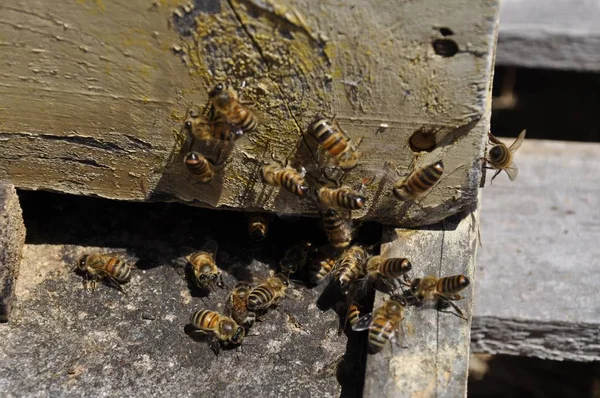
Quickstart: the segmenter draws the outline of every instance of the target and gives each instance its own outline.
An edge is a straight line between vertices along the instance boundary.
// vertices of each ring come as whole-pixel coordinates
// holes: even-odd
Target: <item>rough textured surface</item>
[[[506,175],[497,177],[492,186],[484,188],[481,225],[483,245],[478,258],[478,281],[475,292],[475,313],[472,336],[472,351],[534,356],[542,358],[587,361],[600,359],[599,313],[597,268],[600,249],[596,242],[600,227],[600,187],[597,182],[600,168],[600,144],[531,140],[526,140],[516,156],[516,162],[519,167],[519,178],[511,184]]]
[[[0,322],[6,322],[10,315],[14,299],[15,291],[15,283],[18,276],[22,253],[23,246],[25,241],[25,231],[19,199],[13,186],[5,181],[0,181]]]
[[[364,370],[364,336],[338,336],[338,317],[321,296],[324,287],[308,288],[296,283],[288,292],[288,297],[253,328],[240,350],[225,350],[216,358],[205,341],[195,341],[183,332],[191,313],[202,308],[222,310],[227,292],[218,288],[207,297],[187,282],[183,266],[185,250],[198,247],[209,238],[219,241],[218,265],[225,271],[225,282],[229,288],[238,280],[259,279],[276,267],[286,248],[301,237],[314,236],[316,244],[321,237],[312,221],[273,222],[272,236],[261,244],[251,244],[246,237],[245,220],[241,213],[208,211],[174,204],[137,204],[25,192],[21,200],[29,235],[17,287],[17,299],[10,323],[0,326],[0,388],[7,397],[28,396],[173,396],[188,397],[224,395],[235,397],[259,396],[360,396]],[[125,285],[127,296],[102,283],[94,293],[83,290],[81,276],[68,271],[81,255],[95,250],[126,252],[125,258],[136,263],[131,282]],[[293,224],[298,232],[290,231]]]
[[[455,302],[468,318],[468,322],[452,314],[441,312],[434,308],[420,307],[408,307],[405,315],[404,328],[404,347],[396,347],[393,352],[390,345],[377,355],[369,355],[367,362],[367,372],[364,392],[366,397],[457,397],[466,396],[470,333],[470,323],[472,312],[472,285],[461,293],[465,299]],[[447,276],[465,273],[473,282],[477,242],[478,218],[474,212],[463,216],[461,221],[457,216],[446,220],[441,224],[427,229],[413,230],[397,229],[388,233],[386,238],[392,242],[382,245],[382,254],[391,257],[405,257],[410,259],[414,267],[410,274],[414,278],[426,275]],[[387,298],[382,294],[377,294],[374,306],[377,306]]]
[[[600,71],[600,28],[598,24],[600,9],[596,1],[582,0],[503,0],[501,4],[500,20],[501,24],[498,40],[498,48],[496,62],[500,65],[510,65],[541,68],[566,69],[585,71]]]
[[[395,4],[379,0],[317,3],[301,0],[282,3],[272,1],[195,1],[192,7],[173,1],[122,0],[109,2],[58,1],[27,3],[9,0],[1,4],[0,32],[3,82],[0,88],[0,177],[8,177],[20,188],[49,190],[117,199],[179,201],[201,206],[272,210],[279,213],[316,214],[312,201],[300,201],[284,192],[264,187],[256,174],[262,161],[270,159],[270,148],[282,159],[289,155],[293,165],[304,165],[313,177],[323,168],[330,174],[339,174],[304,134],[307,125],[316,113],[336,114],[342,127],[355,142],[364,137],[359,150],[364,153],[361,164],[349,174],[345,182],[357,188],[364,179],[370,180],[364,189],[371,203],[355,216],[397,225],[421,225],[435,222],[475,203],[487,122],[483,121],[491,80],[498,8],[496,0],[419,0]],[[237,141],[229,162],[210,186],[191,182],[181,160],[188,147],[181,129],[186,109],[192,104],[206,104],[206,87],[226,77],[238,88],[247,83],[243,95],[262,122],[258,131]],[[412,168],[443,158],[447,175],[424,200],[401,204],[392,196],[391,185],[398,177],[383,168],[384,161],[393,160],[405,176]],[[412,152],[407,141],[416,132],[422,142],[434,145],[431,152]],[[198,146],[208,157],[216,156],[214,144]]]

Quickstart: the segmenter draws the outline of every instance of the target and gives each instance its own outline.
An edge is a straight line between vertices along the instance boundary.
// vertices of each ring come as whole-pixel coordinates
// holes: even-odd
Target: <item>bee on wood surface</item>
[[[269,307],[278,305],[281,300],[285,297],[287,287],[289,286],[289,279],[284,274],[278,274],[268,278],[263,282],[254,288],[249,294],[247,304],[248,309],[252,311],[259,311],[268,309]]]
[[[256,319],[256,314],[248,309],[247,304],[249,295],[252,290],[252,286],[249,283],[241,282],[235,285],[229,296],[227,303],[227,308],[229,309],[230,315],[239,325],[241,325],[247,329],[253,326]]]
[[[245,133],[249,133],[255,130],[258,124],[258,120],[252,112],[240,102],[238,94],[229,83],[218,83],[208,93],[211,103],[214,108],[214,115],[212,119],[214,123],[229,123],[235,127],[240,129]]]
[[[189,172],[197,178],[199,182],[203,183],[207,183],[211,182],[215,175],[214,164],[208,159],[198,152],[191,151],[184,157],[184,162]]]
[[[488,153],[488,157],[485,159],[492,168],[497,170],[491,181],[504,169],[512,182],[517,178],[518,173],[518,169],[514,161],[514,153],[519,149],[523,142],[526,134],[526,130],[523,130],[509,148],[490,133],[488,133],[490,141],[494,144]]]
[[[412,264],[407,258],[385,258],[380,255],[376,255],[368,258],[366,265],[366,273],[365,282],[377,282],[379,281],[383,283],[390,289],[394,289],[393,280],[401,276],[405,276],[405,282],[407,279],[406,273],[412,269]]]
[[[317,197],[321,205],[325,208],[339,208],[351,210],[355,210],[362,209],[366,202],[366,197],[360,194],[352,189],[347,187],[335,188],[330,188],[323,186],[317,190]]]
[[[466,288],[470,283],[469,277],[463,275],[456,275],[452,276],[438,278],[434,276],[427,276],[415,279],[410,283],[410,294],[420,302],[427,301],[433,301],[442,300],[451,305],[460,317],[467,320],[463,313],[452,301],[459,300],[462,298],[458,293]]]
[[[211,287],[215,284],[219,287],[223,289],[222,273],[216,265],[215,258],[217,251],[217,241],[211,240],[206,243],[201,250],[191,254],[186,259],[191,267],[195,282],[199,288],[204,289]]]
[[[394,184],[393,191],[394,195],[401,200],[405,201],[417,199],[432,188],[440,179],[444,170],[444,165],[442,160],[418,169],[416,170],[406,178],[398,181]]]
[[[393,344],[401,343],[404,334],[403,332],[402,323],[404,316],[404,309],[406,304],[403,298],[399,296],[393,296],[380,307],[376,309],[373,313],[369,313],[359,318],[352,328],[355,331],[369,330],[368,337],[368,347],[369,353],[374,354],[381,351],[388,341],[392,341]]]
[[[334,278],[340,285],[343,292],[347,293],[351,285],[359,279],[365,276],[365,264],[367,257],[367,251],[361,246],[355,245],[345,250],[340,256],[333,274]]]
[[[283,258],[280,263],[280,268],[282,273],[289,277],[291,275],[304,268],[307,264],[309,257],[310,252],[312,249],[312,243],[308,241],[304,241],[295,244],[286,251]]]
[[[234,125],[225,121],[221,118],[214,120],[207,119],[205,115],[201,114],[198,110],[191,107],[187,112],[188,116],[184,123],[184,128],[194,139],[201,140],[234,141],[241,137],[244,133],[242,129],[234,126]]]
[[[339,125],[335,128],[330,120],[322,117],[318,117],[309,125],[308,130],[309,134],[332,156],[336,165],[346,172],[356,167],[361,156],[357,149],[362,139],[355,144],[351,143],[340,130]]]
[[[232,319],[218,312],[207,310],[201,310],[193,313],[190,318],[190,324],[196,329],[195,332],[201,333],[209,337],[209,346],[217,356],[220,350],[220,344],[227,345],[239,345],[243,342],[245,335],[245,330]]]
[[[251,213],[248,219],[248,231],[250,238],[254,241],[258,242],[264,240],[267,236],[269,228],[270,223],[268,215],[264,213],[256,212],[255,213]]]
[[[262,167],[260,171],[261,177],[264,183],[276,187],[281,187],[301,198],[305,197],[309,189],[309,188],[304,179],[305,171],[300,172],[289,166],[285,166],[275,163],[270,163]]]
[[[310,277],[310,282],[314,284],[319,284],[330,274],[336,263],[335,258],[324,253],[320,251],[313,253],[310,259],[310,266],[309,271]]]
[[[91,290],[95,290],[97,281],[104,280],[122,292],[124,291],[121,285],[128,282],[131,277],[131,266],[120,259],[111,254],[88,254],[81,257],[73,269],[76,269],[85,274],[86,280],[91,280]]]
[[[344,248],[349,246],[353,236],[353,232],[351,222],[351,220],[346,218],[336,210],[331,208],[322,214],[322,227],[331,245],[336,248]]]

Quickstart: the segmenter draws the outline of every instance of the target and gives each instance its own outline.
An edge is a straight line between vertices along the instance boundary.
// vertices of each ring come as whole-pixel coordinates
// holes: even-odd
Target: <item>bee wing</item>
[[[511,166],[505,169],[506,172],[509,177],[510,180],[513,181],[517,178],[518,174],[518,169],[514,161],[512,161]]]
[[[214,260],[216,258],[217,250],[218,246],[216,241],[214,240],[209,240],[203,245],[202,250],[210,254]]]
[[[372,317],[372,313],[367,313],[359,318],[356,323],[356,324],[352,326],[352,330],[355,331],[363,331],[369,329],[371,323]]]
[[[394,334],[391,339],[392,343],[401,347],[404,347],[404,329],[402,323],[403,322],[400,322]]]
[[[491,132],[488,132],[488,137],[491,142],[495,144],[503,144],[500,140],[495,137]]]
[[[526,134],[526,130],[523,130],[519,135],[513,144],[508,148],[512,154],[513,153],[515,152],[519,149],[523,142]]]

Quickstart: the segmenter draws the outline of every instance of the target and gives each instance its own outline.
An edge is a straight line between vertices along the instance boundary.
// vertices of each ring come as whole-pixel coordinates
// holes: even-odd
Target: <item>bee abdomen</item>
[[[347,316],[347,320],[350,325],[350,326],[354,326],[357,322],[360,316],[360,312],[357,304],[356,303],[352,303],[348,308]]]
[[[266,309],[270,304],[274,298],[274,294],[271,289],[264,286],[259,286],[250,292],[247,303],[247,308],[252,311]]]
[[[130,278],[131,274],[131,270],[128,264],[123,261],[116,258],[111,258],[106,265],[106,272],[112,276],[116,280],[121,283],[127,282]]]
[[[335,130],[328,119],[319,119],[312,124],[308,129],[313,136],[332,156],[336,156],[346,150],[348,143],[344,136],[340,132]]]
[[[509,164],[510,156],[509,151],[507,147],[503,145],[496,145],[491,148],[489,153],[490,157],[490,162],[495,166],[499,168],[505,167]]]
[[[384,318],[377,317],[373,319],[371,329],[370,327],[368,336],[369,350],[370,353],[376,353],[382,350],[385,345],[390,339],[393,333],[393,327],[392,323]]]
[[[310,268],[310,278],[311,282],[317,284],[319,283],[328,276],[332,269],[333,265],[331,261],[323,256],[323,258],[319,258],[315,259]]]
[[[383,260],[379,267],[379,273],[383,276],[387,278],[396,278],[402,275],[411,270],[412,266],[409,260],[404,258],[390,258]]]
[[[251,239],[255,241],[261,241],[265,239],[267,235],[268,231],[269,224],[268,220],[266,216],[262,214],[254,214],[249,218],[248,231]]]
[[[443,293],[450,294],[457,293],[466,288],[470,283],[470,281],[467,276],[463,275],[456,275],[452,276],[440,278],[437,284],[437,290]]]
[[[186,156],[184,161],[189,172],[199,177],[200,181],[206,183],[211,181],[214,176],[214,172],[213,168],[211,164],[204,156],[197,152],[189,152]]]
[[[202,330],[215,330],[219,323],[220,319],[220,315],[214,311],[206,310],[201,310],[193,313],[190,318],[190,323],[195,327]]]
[[[340,190],[336,192],[335,196],[336,198],[336,202],[340,207],[348,209],[353,210],[361,209],[364,205],[367,199],[363,196],[355,193],[345,189],[344,190]]]
[[[278,179],[280,183],[285,189],[294,194],[300,197],[304,197],[308,191],[308,186],[305,186],[304,179],[291,170],[283,169],[279,174]]]
[[[443,164],[441,161],[434,164],[425,167],[416,172],[407,182],[408,185],[411,191],[417,193],[421,193],[431,188],[441,178],[443,171]]]

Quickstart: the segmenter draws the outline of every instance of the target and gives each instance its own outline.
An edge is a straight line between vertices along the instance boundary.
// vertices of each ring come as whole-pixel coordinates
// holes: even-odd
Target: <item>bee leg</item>
[[[109,275],[105,275],[106,279],[109,283],[111,285],[121,292],[121,293],[126,294],[125,290],[123,288],[119,282],[115,279]]]
[[[211,349],[215,354],[217,356],[219,355],[220,351],[220,343],[218,339],[215,335],[212,335],[208,340],[208,344]]]
[[[468,320],[464,315],[462,311],[457,305],[452,302],[450,298],[443,296],[437,296],[445,302],[452,306],[452,308],[457,312],[454,314],[466,321],[468,321]]]
[[[503,169],[500,169],[496,170],[496,171],[490,182],[490,185],[492,185],[493,181],[496,177],[497,176],[499,175],[502,170]]]
[[[225,285],[223,281],[222,274],[219,274],[219,278],[216,284],[217,284],[218,287],[222,289],[225,288]]]

